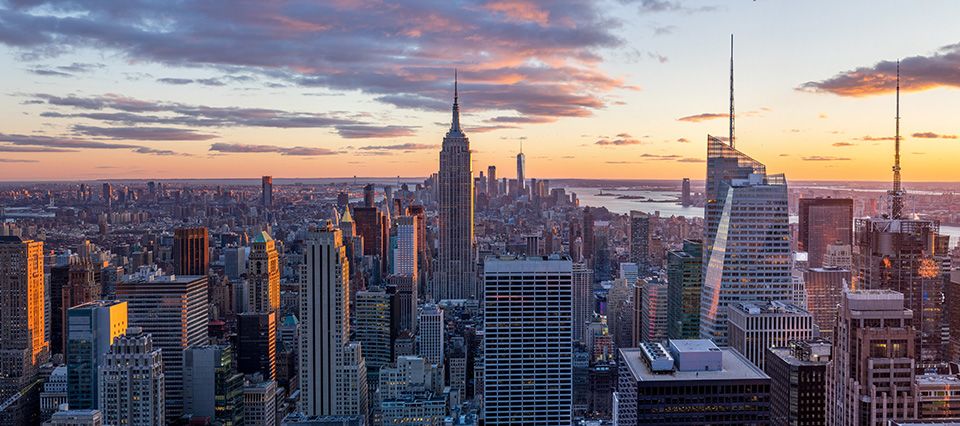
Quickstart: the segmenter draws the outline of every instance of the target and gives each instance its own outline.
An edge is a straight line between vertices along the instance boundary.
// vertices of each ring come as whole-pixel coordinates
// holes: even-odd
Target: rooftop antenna
[[[730,100],[729,123],[729,144],[731,148],[735,148],[735,121],[734,98],[734,58],[733,54],[734,43],[733,34],[731,34],[730,41]]]
[[[904,205],[903,204],[903,193],[901,181],[900,150],[900,144],[901,140],[900,133],[900,110],[899,106],[900,94],[900,66],[898,59],[897,64],[896,89],[896,115],[895,120],[896,124],[895,143],[895,161],[892,168],[893,172],[893,188],[891,192],[891,213],[893,219],[901,219]]]

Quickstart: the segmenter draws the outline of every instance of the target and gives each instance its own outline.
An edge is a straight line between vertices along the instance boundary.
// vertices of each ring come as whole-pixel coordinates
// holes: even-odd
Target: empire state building
[[[439,241],[438,260],[432,295],[435,300],[450,299],[477,299],[479,295],[476,276],[476,263],[474,257],[474,210],[472,165],[469,140],[460,126],[457,86],[456,81],[451,127],[443,139],[440,159],[438,200],[439,208]]]

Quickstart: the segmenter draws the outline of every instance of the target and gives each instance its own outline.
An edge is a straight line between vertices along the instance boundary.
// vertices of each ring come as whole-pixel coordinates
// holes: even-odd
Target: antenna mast
[[[893,189],[891,192],[891,213],[893,219],[901,219],[904,205],[903,198],[903,193],[901,181],[900,150],[900,144],[901,140],[900,133],[900,68],[898,59],[897,64],[896,89],[896,115],[895,120],[896,124],[895,143],[895,162],[893,168]]]
[[[733,39],[733,34],[731,34],[730,41],[730,100],[729,123],[729,144],[731,148],[735,148],[735,121],[734,98],[734,65],[733,46],[734,48]]]

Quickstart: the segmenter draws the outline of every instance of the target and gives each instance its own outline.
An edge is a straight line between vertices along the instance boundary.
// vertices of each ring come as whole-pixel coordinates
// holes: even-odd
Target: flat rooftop
[[[666,374],[652,372],[642,358],[641,349],[637,348],[620,349],[621,354],[634,378],[638,382],[704,381],[717,381],[770,379],[765,373],[740,354],[728,347],[718,348],[722,355],[722,370],[714,371],[674,371]],[[702,351],[709,351],[710,347],[717,348],[712,342],[697,340],[678,340],[686,347],[679,350]]]

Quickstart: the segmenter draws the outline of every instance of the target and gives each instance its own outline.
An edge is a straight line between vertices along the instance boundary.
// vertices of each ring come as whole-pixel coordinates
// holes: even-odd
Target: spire
[[[900,67],[898,59],[897,64],[896,89],[896,112],[895,121],[896,125],[895,136],[895,160],[893,168],[893,188],[891,192],[891,215],[893,219],[901,219],[903,210],[903,192],[901,182],[900,149],[900,110],[899,106],[900,96]]]
[[[734,43],[733,34],[731,34],[730,41],[730,100],[729,123],[729,144],[731,148],[735,148],[735,121],[734,98],[734,58],[733,54]]]
[[[458,100],[458,74],[456,68],[455,70],[454,98],[452,110],[452,118],[451,131],[460,132],[460,116]]]

